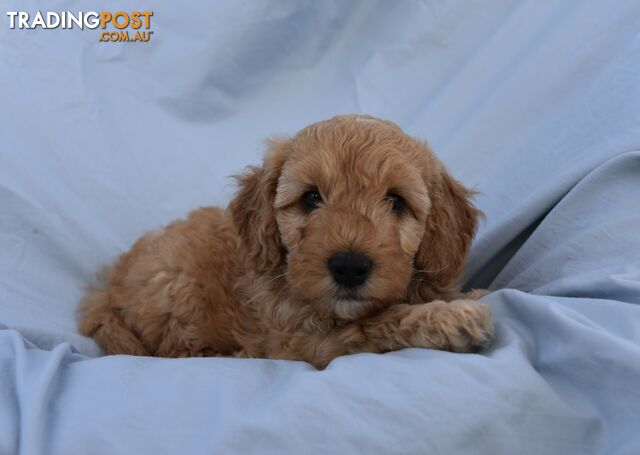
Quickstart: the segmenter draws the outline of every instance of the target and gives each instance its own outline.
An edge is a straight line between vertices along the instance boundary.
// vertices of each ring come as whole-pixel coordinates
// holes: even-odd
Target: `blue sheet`
[[[169,1],[129,2],[126,9],[154,11],[150,43],[99,43],[96,30],[9,30],[6,16],[0,22],[0,332],[0,454],[147,453],[487,453],[640,454],[640,35],[640,6],[635,1],[497,2],[274,1],[214,1],[187,5]],[[488,353],[463,355],[414,348],[382,355],[364,354],[338,358],[322,372],[300,362],[211,358],[167,359],[103,356],[93,341],[76,333],[75,307],[96,270],[127,249],[138,236],[201,205],[226,204],[234,190],[227,176],[259,161],[265,136],[293,132],[313,121],[351,111],[392,119],[411,133],[427,139],[457,178],[480,192],[476,202],[487,216],[477,235],[465,276],[467,286],[486,287],[499,335]],[[2,5],[8,11],[114,10],[112,2],[62,0],[54,4],[11,0]]]

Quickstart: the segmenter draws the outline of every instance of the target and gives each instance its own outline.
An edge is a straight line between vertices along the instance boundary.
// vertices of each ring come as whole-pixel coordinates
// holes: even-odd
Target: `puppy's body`
[[[361,352],[383,352],[408,347],[424,347],[462,352],[474,351],[488,342],[492,329],[486,306],[472,300],[452,300],[460,296],[457,284],[476,226],[477,211],[469,204],[469,192],[448,176],[426,145],[405,135],[396,125],[368,117],[344,116],[309,126],[293,138],[272,143],[264,164],[239,178],[240,190],[226,213],[214,207],[194,211],[186,221],[179,221],[144,236],[107,273],[105,287],[92,290],[82,303],[81,333],[92,336],[110,353],[167,356],[213,355],[304,360],[322,368],[338,355]]]

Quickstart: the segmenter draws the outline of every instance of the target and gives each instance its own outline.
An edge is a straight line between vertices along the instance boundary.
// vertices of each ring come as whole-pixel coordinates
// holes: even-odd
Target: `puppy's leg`
[[[110,306],[108,291],[100,289],[92,289],[82,302],[81,310],[83,314],[79,327],[80,333],[86,336],[92,336],[104,349],[109,354],[120,354],[144,356],[148,357],[149,353],[140,340],[123,322],[116,308]]]
[[[311,333],[305,332],[290,334],[278,342],[271,343],[279,348],[268,353],[268,357],[281,359],[304,360],[319,368],[323,368],[336,357],[347,354],[352,354],[365,352],[380,353],[411,347],[418,347],[459,352],[476,352],[488,346],[493,334],[493,329],[488,306],[473,300],[455,300],[450,302],[438,301],[418,305],[400,304],[392,306],[376,316],[365,320],[351,323],[326,333]]]
[[[164,327],[162,339],[154,355],[161,357],[170,357],[174,358],[189,357],[209,357],[216,356],[218,353],[214,347],[203,344],[203,338],[201,334],[201,328],[198,326],[197,321],[193,321],[172,316]]]
[[[228,334],[229,328],[229,314],[222,305],[229,302],[223,302],[222,295],[212,304],[205,286],[198,280],[184,273],[180,273],[173,275],[164,287],[164,292],[157,295],[156,302],[168,317],[162,328],[162,332],[157,349],[153,354],[162,357],[192,357],[215,356],[225,354],[229,355],[237,349],[233,338]]]
[[[373,318],[352,324],[313,340],[306,338],[306,351],[303,358],[318,368],[323,368],[332,360],[340,355],[364,352],[374,352],[379,353],[414,347],[437,349],[455,352],[476,352],[488,346],[493,334],[493,327],[487,305],[471,300],[456,300],[449,302],[438,300],[432,302],[416,305],[401,304],[392,306]],[[290,347],[300,350],[300,344],[295,342],[297,337],[293,337]]]
[[[372,343],[374,347],[383,350],[394,350],[409,347],[419,347],[446,350],[456,352],[476,352],[486,347],[489,343],[493,334],[493,329],[488,306],[473,300],[455,300],[450,302],[438,301],[416,305],[396,305],[370,321],[365,323],[364,329],[368,342]]]

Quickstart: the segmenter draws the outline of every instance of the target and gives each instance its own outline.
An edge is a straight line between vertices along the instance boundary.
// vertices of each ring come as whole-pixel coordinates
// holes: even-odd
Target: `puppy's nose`
[[[370,274],[372,266],[372,261],[366,256],[358,253],[348,252],[336,254],[329,259],[328,263],[328,267],[332,276],[336,283],[346,287],[356,287],[363,284],[367,279]]]

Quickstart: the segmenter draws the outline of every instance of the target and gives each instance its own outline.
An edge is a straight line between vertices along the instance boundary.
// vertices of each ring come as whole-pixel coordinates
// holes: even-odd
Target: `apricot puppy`
[[[381,353],[411,346],[470,353],[488,345],[493,331],[487,305],[461,295],[458,282],[476,227],[478,212],[469,201],[471,193],[452,178],[425,143],[408,136],[396,124],[366,116],[337,116],[307,127],[291,138],[271,141],[262,167],[253,167],[237,178],[240,189],[225,212],[217,208],[203,208],[192,212],[186,221],[177,221],[162,229],[146,234],[106,272],[102,287],[91,289],[81,304],[80,332],[95,339],[108,353],[171,357],[194,356],[227,356],[303,360],[322,368],[339,355],[363,352]]]

